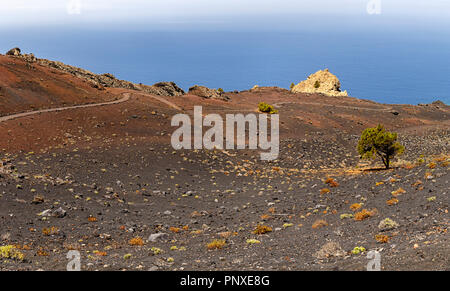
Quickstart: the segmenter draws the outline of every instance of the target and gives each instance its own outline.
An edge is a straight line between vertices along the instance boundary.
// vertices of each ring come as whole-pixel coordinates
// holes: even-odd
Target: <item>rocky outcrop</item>
[[[222,100],[226,101],[229,100],[229,97],[225,96],[223,92],[215,89],[211,89],[203,86],[201,86],[196,85],[190,88],[189,89],[189,94],[195,95],[203,98],[210,99],[215,99]]]
[[[5,54],[7,55],[15,56],[19,56],[21,55],[21,51],[20,48],[16,47],[17,48],[14,48],[10,50]]]
[[[440,100],[437,100],[431,103],[432,104],[427,104],[419,103],[418,106],[427,107],[432,106],[439,109],[440,108],[447,108],[450,106],[444,103],[444,102]]]
[[[292,87],[291,92],[294,93],[321,93],[326,95],[335,96],[348,96],[347,91],[341,91],[340,87],[341,85],[339,79],[327,69],[316,72],[309,76],[307,80],[303,81],[296,85]]]
[[[165,82],[157,83],[152,86],[137,84],[127,81],[117,79],[114,75],[108,73],[102,74],[96,74],[84,69],[68,65],[61,62],[37,58],[32,54],[21,54],[20,48],[15,48],[8,51],[7,55],[18,57],[31,64],[37,64],[59,70],[68,73],[92,83],[93,87],[100,89],[107,87],[114,88],[122,88],[136,90],[162,96],[179,96],[186,93],[173,82]]]
[[[151,90],[155,92],[153,94],[159,95],[174,96],[180,96],[184,94],[185,94],[185,92],[173,82],[160,82],[151,86]]]

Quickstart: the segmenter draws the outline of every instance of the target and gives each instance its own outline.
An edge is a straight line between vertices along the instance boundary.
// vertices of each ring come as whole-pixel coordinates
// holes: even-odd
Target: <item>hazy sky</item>
[[[450,18],[450,1],[446,0],[314,0],[307,1],[299,0],[11,0],[0,0],[0,27],[10,27],[63,24],[80,24],[85,25],[91,23],[145,23],[162,25],[166,23],[191,23],[224,22],[232,25],[233,20],[259,16],[278,17],[282,21],[282,15],[337,16],[395,17],[425,20],[435,22],[444,21]],[[378,1],[381,5],[381,15],[368,15],[367,6],[370,1]]]

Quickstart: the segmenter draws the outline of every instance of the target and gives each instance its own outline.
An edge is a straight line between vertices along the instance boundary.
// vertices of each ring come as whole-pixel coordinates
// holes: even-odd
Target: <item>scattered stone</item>
[[[48,209],[40,213],[39,216],[47,217],[51,217],[62,218],[66,216],[66,211],[60,207],[54,210],[52,209]]]

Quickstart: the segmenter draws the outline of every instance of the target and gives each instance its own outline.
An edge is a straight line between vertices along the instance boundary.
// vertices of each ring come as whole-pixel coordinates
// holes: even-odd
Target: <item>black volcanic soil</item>
[[[313,170],[287,166],[283,158],[271,164],[261,163],[253,153],[233,158],[222,152],[177,152],[156,143],[145,146],[134,146],[104,150],[55,151],[51,154],[35,154],[11,156],[4,161],[5,167],[14,171],[1,177],[0,218],[3,243],[25,246],[26,262],[4,261],[1,269],[65,269],[67,263],[66,254],[69,249],[81,250],[83,269],[92,270],[152,269],[169,270],[300,270],[323,269],[364,270],[368,260],[365,255],[353,255],[349,252],[356,246],[381,251],[383,270],[441,270],[449,268],[448,219],[448,157],[435,157],[437,167],[430,169],[425,163],[388,170],[368,171],[353,168]],[[317,259],[314,254],[329,241],[338,242],[345,253],[340,257]],[[351,218],[341,219],[341,214],[356,213],[349,208],[354,202],[369,210],[377,209],[375,215],[362,221],[357,221]],[[50,217],[43,220],[38,214],[47,209],[56,209],[61,207],[68,213],[62,218]],[[385,218],[391,218],[399,224],[399,228],[389,231],[380,231],[377,224]],[[207,243],[227,235],[227,245],[222,250],[207,250]],[[166,241],[146,242],[149,235],[158,232],[169,233]],[[259,223],[271,227],[274,231],[256,236],[253,231]],[[407,191],[398,195],[398,204],[390,206],[386,203],[400,187]],[[130,246],[129,241],[137,236],[144,239],[144,246]],[[389,243],[380,244],[374,239],[377,234],[388,235]],[[339,183],[339,187],[331,187],[323,182],[331,176]],[[298,155],[297,151],[283,145],[283,155]],[[311,226],[319,219],[326,221],[328,225],[315,229]],[[315,161],[322,160],[328,166],[328,158],[317,151]],[[39,204],[31,204],[37,194],[46,200]],[[56,226],[56,233],[47,236],[42,232]],[[247,239],[258,239],[260,244],[248,245]],[[160,248],[163,252],[154,256],[152,247]],[[321,194],[323,188],[331,189],[329,193]],[[131,259],[123,259],[126,254],[132,254]],[[95,217],[97,221],[90,221],[88,217]]]
[[[368,262],[367,251],[379,250],[382,270],[448,270],[450,253],[448,229],[450,112],[447,105],[416,106],[379,104],[359,99],[318,95],[294,94],[279,88],[265,88],[230,94],[231,102],[207,100],[195,96],[165,97],[164,102],[154,96],[123,90],[109,90],[113,96],[131,92],[131,100],[120,104],[39,114],[0,123],[0,246],[13,245],[26,256],[23,260],[0,258],[0,270],[66,270],[68,250],[80,250],[82,270],[365,270]],[[273,104],[280,112],[281,147],[279,159],[272,162],[260,162],[259,151],[174,151],[170,145],[171,117],[178,112],[191,113],[193,105],[204,105],[204,113],[254,112],[261,100]],[[360,131],[378,122],[397,132],[407,151],[395,161],[391,170],[380,169],[380,163],[361,162],[355,150]],[[318,255],[318,251],[329,242],[339,243],[340,250]],[[379,229],[379,222],[387,218],[394,220],[399,226],[390,230]],[[353,218],[344,218],[343,214],[355,215],[365,208],[372,215],[360,221]],[[209,250],[206,245],[217,239],[225,240],[224,248]],[[65,210],[64,217],[41,216],[42,211]],[[261,235],[253,232],[259,224],[270,227],[272,231]],[[156,233],[166,233],[164,240],[148,241],[149,236]],[[363,254],[351,254],[354,247],[365,247]],[[382,243],[376,240],[376,235],[384,235],[387,241]],[[10,108],[0,106],[0,112],[16,112]],[[325,182],[330,178],[335,179],[335,186]],[[75,104],[83,102],[72,98]]]

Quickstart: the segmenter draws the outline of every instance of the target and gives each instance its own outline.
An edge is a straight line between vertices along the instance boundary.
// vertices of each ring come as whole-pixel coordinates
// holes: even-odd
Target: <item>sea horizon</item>
[[[51,26],[2,29],[0,35],[4,41],[0,45],[1,54],[14,47],[20,47],[23,53],[33,53],[36,57],[58,61],[88,70],[98,74],[111,73],[119,79],[151,85],[157,82],[172,81],[186,91],[192,86],[201,85],[213,88],[221,88],[226,91],[247,90],[255,86],[275,86],[288,89],[292,83],[297,84],[319,70],[328,69],[340,79],[342,91],[347,90],[349,96],[381,103],[400,104],[430,103],[438,100],[450,104],[450,37],[447,31],[436,32],[429,29],[410,28],[402,27],[388,31],[383,27],[370,26],[366,28],[344,29],[349,23],[324,31],[322,27],[297,29],[246,28],[241,30],[228,28],[210,30],[201,28],[171,29],[153,29],[135,25],[121,27],[116,25],[109,28],[101,27],[70,26],[57,28]]]

